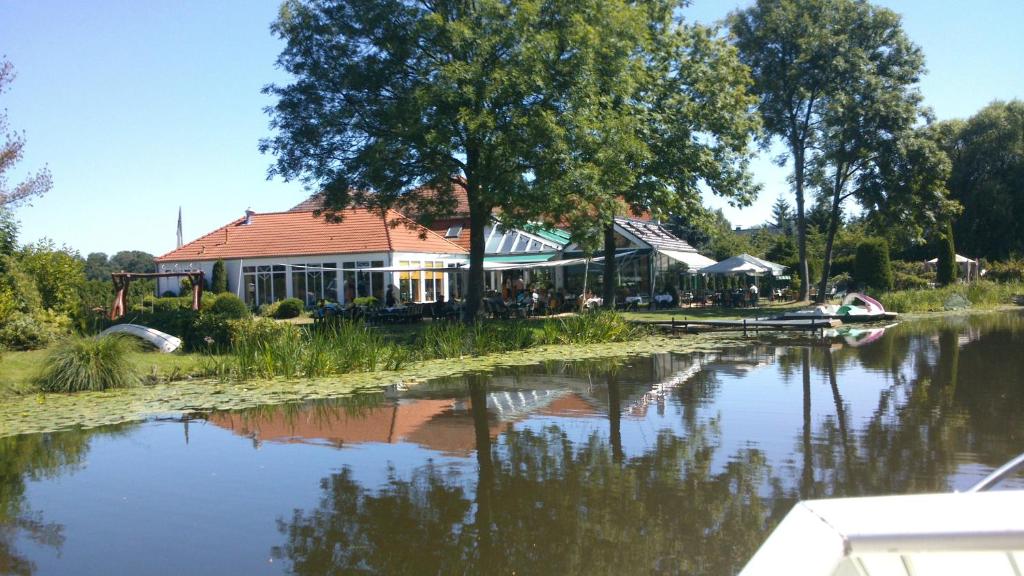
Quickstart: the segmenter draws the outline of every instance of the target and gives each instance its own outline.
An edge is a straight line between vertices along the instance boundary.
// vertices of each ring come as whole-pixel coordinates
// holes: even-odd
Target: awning
[[[696,252],[685,252],[673,250],[664,250],[660,249],[656,251],[673,260],[686,264],[690,271],[697,271],[705,267],[715,264],[715,261]]]
[[[757,258],[747,254],[741,254],[703,268],[699,272],[710,274],[746,274],[755,276],[764,274],[781,275],[785,270],[785,266]]]
[[[546,262],[557,256],[557,252],[540,252],[514,255],[490,256],[485,256],[484,260],[485,264],[490,263],[525,263]]]
[[[547,260],[527,262],[518,261],[512,262],[504,261],[500,262],[494,261],[489,257],[485,257],[484,266],[485,271],[523,270],[527,269],[561,267],[576,265],[582,265],[587,262],[587,258],[575,258],[560,260]],[[407,267],[391,266],[367,268],[358,268],[351,271],[359,272],[432,272],[451,273],[467,271],[469,267],[468,262],[458,262],[458,266],[448,267]],[[636,251],[628,251],[616,255],[616,259],[634,255]],[[603,261],[603,257],[590,259],[590,263],[599,263]],[[549,253],[538,253],[529,256],[542,256]],[[498,258],[510,258],[508,257],[494,257]]]

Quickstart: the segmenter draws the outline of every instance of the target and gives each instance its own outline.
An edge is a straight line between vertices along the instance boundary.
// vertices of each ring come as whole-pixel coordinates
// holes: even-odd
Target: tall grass
[[[1003,305],[1013,304],[1016,297],[1024,293],[1024,282],[1009,282],[1005,283],[982,280],[965,284],[953,284],[942,288],[895,291],[883,294],[880,300],[887,310],[902,313],[941,311],[945,309],[947,301],[954,295],[958,295],[970,302],[972,308],[992,308]]]
[[[600,312],[563,319],[551,319],[542,324],[525,320],[503,321],[483,321],[470,325],[438,321],[427,325],[420,336],[408,344],[399,343],[389,336],[360,322],[341,321],[307,328],[264,320],[239,321],[232,325],[232,345],[229,353],[209,357],[205,366],[206,374],[228,380],[244,380],[280,377],[321,377],[354,372],[368,372],[399,369],[415,360],[447,359],[496,354],[525,349],[538,344],[584,344],[630,340],[642,332],[615,313]]]
[[[550,344],[589,344],[626,341],[643,335],[643,329],[626,321],[621,315],[613,312],[601,311],[592,313],[549,319],[544,322],[542,342]]]
[[[47,365],[37,382],[40,390],[48,392],[75,392],[89,390],[93,391],[133,386],[142,381],[137,369],[130,357],[130,353],[138,349],[137,341],[122,335],[109,335],[98,338],[73,337],[61,343],[47,355]]]

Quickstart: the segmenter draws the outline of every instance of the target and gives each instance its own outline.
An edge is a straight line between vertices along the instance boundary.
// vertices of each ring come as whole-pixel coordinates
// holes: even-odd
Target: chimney
[[[243,225],[250,225],[252,221],[252,216],[256,213],[250,209],[252,208],[247,208],[245,211],[245,219],[243,223]]]

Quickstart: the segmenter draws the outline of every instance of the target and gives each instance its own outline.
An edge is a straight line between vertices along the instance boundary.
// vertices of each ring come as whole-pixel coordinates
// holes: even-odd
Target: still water
[[[0,574],[646,574],[729,574],[737,572],[798,498],[963,490],[1024,448],[1024,315],[1003,314],[909,323],[881,332],[855,332],[825,341],[757,343],[717,353],[664,355],[613,362],[553,363],[331,401],[161,419],[95,430],[0,438]]]

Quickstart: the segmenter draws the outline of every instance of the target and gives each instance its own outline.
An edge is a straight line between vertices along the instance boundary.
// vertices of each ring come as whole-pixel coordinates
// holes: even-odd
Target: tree
[[[65,246],[58,248],[51,240],[45,239],[26,246],[19,252],[19,259],[25,272],[34,278],[42,299],[42,306],[46,309],[65,314],[70,314],[76,311],[79,298],[78,289],[85,280],[84,268],[85,264],[77,252]]]
[[[936,269],[938,283],[942,285],[948,285],[956,281],[958,270],[958,265],[956,261],[956,257],[953,230],[952,224],[948,224],[943,234],[939,236],[938,243],[937,270]]]
[[[748,144],[760,126],[757,117],[751,111],[754,101],[748,94],[749,75],[738,59],[734,49],[714,35],[714,31],[700,25],[686,25],[674,19],[673,10],[682,6],[672,1],[651,4],[661,6],[661,20],[648,27],[633,69],[624,65],[626,79],[608,78],[602,90],[611,95],[611,105],[602,117],[606,133],[623,133],[620,150],[604,145],[594,163],[606,194],[601,200],[606,208],[596,210],[604,219],[604,304],[611,309],[615,307],[616,247],[613,227],[617,209],[623,201],[634,214],[649,212],[657,216],[698,213],[701,201],[700,184],[740,205],[748,204],[757,191],[746,170],[749,154]],[[573,213],[570,206],[557,211]]]
[[[646,13],[646,6],[620,0],[567,3],[544,0],[502,0],[415,2],[411,0],[287,0],[271,30],[287,43],[276,63],[295,78],[290,85],[268,85],[264,91],[278,99],[268,110],[275,136],[261,140],[261,150],[277,156],[269,175],[298,180],[323,193],[325,217],[337,220],[348,205],[406,208],[426,219],[454,210],[453,186],[465,186],[470,218],[470,261],[465,319],[472,322],[480,305],[483,284],[484,228],[496,208],[507,225],[541,217],[560,218],[551,208],[601,206],[607,194],[593,174],[593,157],[580,152],[601,142],[606,123],[598,122],[606,95],[602,92],[603,64],[623,61],[610,53],[634,51],[638,34],[636,15]],[[591,142],[572,140],[585,135]]]
[[[95,252],[87,255],[85,262],[85,273],[87,280],[94,281],[101,281],[109,279],[111,274],[114,270],[110,263],[108,255],[103,252]]]
[[[1004,259],[1014,254],[1024,254],[1024,226],[1018,216],[1024,212],[1024,133],[1024,101],[1014,100],[1007,102],[995,101],[966,121],[957,120],[937,123],[930,134],[948,155],[952,163],[952,170],[947,184],[952,198],[963,206],[963,214],[955,220],[954,229],[961,250],[966,254],[994,259]]]
[[[739,50],[741,60],[751,68],[754,81],[754,91],[759,98],[759,109],[768,135],[783,139],[794,165],[792,180],[796,202],[796,224],[798,240],[799,264],[796,272],[800,278],[799,299],[806,300],[809,295],[809,283],[807,245],[807,226],[805,220],[805,189],[811,150],[821,139],[821,117],[828,100],[841,88],[841,71],[848,30],[837,27],[834,15],[839,0],[758,0],[751,8],[732,13],[728,18],[729,28]]]
[[[855,0],[832,0],[828,26],[843,33],[837,36],[842,57],[833,64],[834,76],[842,80],[822,99],[818,119],[819,141],[810,162],[810,178],[819,191],[819,202],[828,207],[824,254],[817,300],[824,301],[831,272],[834,239],[842,220],[843,203],[850,197],[858,197],[865,189],[888,190],[884,187],[872,187],[872,181],[878,177],[878,162],[884,154],[899,154],[899,138],[913,137],[912,127],[919,114],[919,104],[922,98],[916,84],[924,69],[924,58],[919,48],[909,41],[900,24],[900,17],[890,10]]]
[[[25,141],[24,134],[11,130],[8,124],[6,112],[0,108],[0,208],[16,206],[38,196],[46,193],[52,187],[52,180],[49,170],[45,167],[36,172],[26,175],[23,181],[12,186],[8,184],[6,174],[23,158]],[[0,57],[0,96],[4,93],[15,77],[13,65],[4,58]]]
[[[211,286],[211,292],[218,294],[227,292],[228,286],[227,277],[223,260],[218,259],[214,264],[212,271]]]
[[[792,236],[793,232],[793,227],[792,223],[793,215],[791,206],[781,193],[779,194],[772,207],[772,218],[770,224],[781,231],[787,236]]]
[[[110,263],[113,270],[118,271],[142,273],[149,273],[157,271],[153,255],[143,251],[131,250],[129,251],[120,251],[110,257]]]

